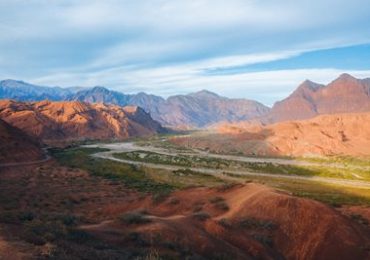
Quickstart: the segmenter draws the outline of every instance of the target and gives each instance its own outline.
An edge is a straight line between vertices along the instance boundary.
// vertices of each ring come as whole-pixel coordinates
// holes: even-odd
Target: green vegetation
[[[306,180],[299,180],[276,178],[261,176],[239,176],[239,179],[245,180],[247,182],[254,182],[268,185],[277,189],[287,191],[293,195],[296,196],[313,199],[337,207],[343,205],[370,205],[370,189],[331,184],[326,184],[314,181]]]
[[[118,153],[114,154],[114,157],[121,159],[144,162],[159,164],[163,164],[180,166],[187,167],[203,167],[214,168],[218,169],[225,168],[229,166],[229,161],[225,160],[220,160],[211,158],[183,155],[175,155],[177,156],[155,153],[156,152],[140,151],[130,152]]]
[[[191,167],[208,168],[230,170],[243,170],[255,172],[274,174],[293,175],[310,177],[315,176],[345,179],[353,179],[370,180],[370,168],[360,169],[343,168],[324,166],[301,166],[277,164],[269,162],[247,162],[235,161],[218,158],[205,157],[189,155],[169,155],[146,151],[136,151],[132,152],[126,152],[113,154],[114,157],[127,160],[152,163],[157,164],[161,164],[181,166],[189,168]]]
[[[321,163],[328,163],[339,164],[350,167],[352,166],[369,167],[370,167],[370,158],[358,158],[347,156],[328,156],[326,157],[303,157],[297,158],[298,160],[305,161]]]
[[[185,188],[191,186],[216,186],[225,183],[224,181],[213,176],[185,169],[172,172],[167,170],[154,169],[138,166],[92,157],[89,155],[99,152],[107,151],[107,149],[95,148],[70,148],[68,149],[55,149],[51,150],[52,155],[63,165],[73,168],[78,168],[83,169],[94,175],[123,182],[125,184],[129,187],[137,190],[141,192],[145,192],[153,194],[153,199],[158,202],[175,189]]]
[[[204,157],[165,155],[143,151],[116,154],[115,157],[137,161],[142,161],[165,164],[174,164],[185,168],[173,171],[134,166],[128,164],[90,157],[90,154],[106,150],[97,148],[72,148],[64,150],[52,150],[53,154],[61,163],[70,167],[82,168],[95,175],[118,180],[139,191],[152,193],[155,201],[160,201],[171,191],[191,186],[232,186],[232,184],[214,176],[205,174],[188,169],[190,167],[197,167],[201,165],[205,168],[227,167],[223,173],[226,177],[231,177],[237,182],[251,181],[269,185],[276,188],[287,191],[294,195],[313,199],[336,206],[347,204],[351,205],[370,205],[370,189],[324,184],[316,181],[279,178],[273,178],[265,176],[243,176],[227,171],[231,169],[240,169],[266,173],[291,174],[305,176],[314,176],[331,177],[347,179],[356,179],[353,173],[357,176],[363,176],[364,180],[368,179],[370,174],[364,171],[330,167],[326,168],[319,166],[306,167],[286,165],[280,165],[269,163],[248,163],[222,160],[217,158],[202,158]],[[227,205],[218,204],[220,209],[227,210]]]
[[[145,192],[167,194],[175,189],[175,187],[167,183],[163,183],[152,180],[147,175],[140,167],[107,160],[100,159],[89,156],[91,154],[99,152],[106,151],[106,149],[94,148],[73,148],[69,149],[55,149],[51,150],[52,155],[62,164],[70,167],[83,169],[94,175],[121,181],[128,186],[142,192]]]

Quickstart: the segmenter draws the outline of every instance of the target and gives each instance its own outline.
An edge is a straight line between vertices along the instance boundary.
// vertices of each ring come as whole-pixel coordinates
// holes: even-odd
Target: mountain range
[[[0,99],[12,99],[20,101],[38,101],[46,99],[53,101],[78,101],[92,103],[97,103],[112,104],[122,106],[138,106],[142,108],[151,115],[151,117],[165,126],[181,128],[187,128],[202,127],[222,121],[235,121],[248,120],[265,115],[269,112],[269,108],[258,102],[245,99],[230,99],[205,90],[187,95],[180,95],[172,96],[166,99],[158,96],[147,94],[142,92],[134,95],[126,94],[99,86],[85,89],[75,88],[46,87],[33,85],[20,81],[8,80],[0,81]]]
[[[47,99],[53,101],[78,101],[90,103],[97,103],[112,104],[120,106],[138,106],[144,109],[155,120],[164,126],[179,128],[196,128],[205,127],[222,122],[234,122],[255,120],[267,123],[311,118],[318,115],[325,114],[363,112],[370,111],[370,79],[357,79],[348,74],[343,74],[327,85],[320,84],[307,80],[300,84],[296,90],[287,98],[277,102],[270,108],[256,101],[245,99],[234,99],[223,97],[209,91],[205,90],[185,95],[179,95],[171,96],[166,99],[161,97],[141,92],[136,94],[126,94],[99,86],[91,88],[72,87],[68,88],[38,86],[20,81],[8,80],[0,81],[0,98],[12,99],[20,101],[38,101]]]

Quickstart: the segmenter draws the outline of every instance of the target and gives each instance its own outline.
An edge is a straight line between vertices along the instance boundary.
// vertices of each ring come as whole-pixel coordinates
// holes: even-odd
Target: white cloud
[[[141,90],[167,95],[206,88],[231,96],[243,96],[257,99],[270,103],[278,96],[289,91],[305,78],[316,79],[332,79],[342,71],[333,69],[280,71],[245,73],[236,75],[208,76],[200,73],[207,70],[245,65],[290,58],[307,51],[370,42],[369,18],[370,6],[367,0],[339,1],[333,0],[310,1],[306,0],[268,1],[244,0],[202,0],[192,1],[170,0],[107,0],[103,1],[93,0],[58,0],[54,1],[36,0],[1,0],[0,5],[0,68],[0,77],[21,79],[48,85],[104,85],[126,91],[135,92]]]

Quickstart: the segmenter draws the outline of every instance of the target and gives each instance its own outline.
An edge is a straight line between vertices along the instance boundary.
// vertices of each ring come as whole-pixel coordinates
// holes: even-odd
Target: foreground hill
[[[250,155],[287,156],[332,155],[370,156],[370,113],[355,113],[353,114],[345,114],[323,115],[307,120],[282,122],[264,126],[260,124],[241,123],[235,124],[221,124],[216,127],[217,134],[213,134],[196,137],[189,137],[172,139],[176,143],[204,149],[206,148],[217,152],[234,153],[239,152]]]
[[[37,102],[19,102],[7,100],[2,100],[0,103],[0,118],[12,125],[22,130],[28,134],[39,138],[45,142],[70,141],[92,139],[123,139],[135,136],[144,136],[162,132],[165,130],[145,112],[140,107],[121,107],[112,105],[94,104],[89,104],[75,101],[71,102],[51,102],[47,101]]]
[[[295,197],[285,192],[275,190],[260,184],[250,183],[243,185],[226,185],[214,187],[200,187],[177,190],[166,196],[161,197],[139,192],[131,187],[138,187],[138,178],[150,176],[127,166],[108,166],[94,168],[95,175],[76,168],[58,166],[53,161],[40,167],[21,169],[5,169],[0,176],[0,208],[2,212],[0,236],[4,238],[0,251],[0,255],[5,259],[11,259],[18,251],[27,255],[21,259],[221,259],[369,259],[369,228],[355,219],[344,215],[337,209],[312,200]],[[117,173],[117,178],[100,177],[95,174],[102,169]],[[154,187],[159,183],[149,178],[150,183],[146,188]],[[121,182],[118,173],[125,178],[132,178],[130,182]],[[126,167],[124,171],[120,172],[121,167]]]
[[[4,121],[0,119],[0,164],[5,163],[33,161],[43,159],[43,154],[39,142],[27,135],[20,130],[10,125]]]
[[[290,96],[285,99],[274,104],[269,115],[269,120],[274,122],[290,120],[305,119],[313,117],[322,114],[346,113],[363,112],[370,111],[370,79],[357,79],[348,74],[342,74],[341,76],[326,86],[312,82],[308,80],[304,81]]]

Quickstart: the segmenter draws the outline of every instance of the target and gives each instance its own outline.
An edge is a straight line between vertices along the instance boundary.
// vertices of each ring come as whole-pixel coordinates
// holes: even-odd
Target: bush
[[[210,215],[206,212],[204,212],[200,211],[202,212],[197,212],[192,214],[192,217],[198,220],[203,221],[204,221],[210,218]]]
[[[18,223],[18,214],[16,212],[12,211],[5,211],[0,213],[0,224],[1,222],[4,223]]]
[[[225,201],[224,198],[217,196],[215,197],[213,197],[208,200],[218,209],[225,211],[229,210],[229,207]]]
[[[211,198],[208,200],[212,203],[216,203],[221,202],[225,201],[223,200],[225,199],[219,196],[216,196]]]
[[[369,221],[365,218],[362,216],[358,214],[351,214],[350,217],[357,222],[363,225],[369,225]]]
[[[215,204],[215,206],[216,208],[221,210],[224,211],[228,211],[229,209],[229,207],[227,203],[223,201],[221,202],[219,202]]]
[[[273,241],[271,237],[266,235],[256,234],[255,233],[252,237],[256,240],[260,242],[262,244],[266,246],[272,247],[273,245]]]
[[[269,230],[277,228],[276,227],[276,223],[275,225],[272,221],[264,220],[260,220],[253,218],[245,218],[239,222],[239,226],[243,228],[252,229],[265,229]]]
[[[67,234],[67,230],[64,225],[57,221],[43,221],[36,219],[26,223],[24,227],[24,231],[22,235],[25,240],[36,245],[42,245],[48,242],[52,242],[58,239],[64,238]]]
[[[173,198],[170,198],[168,203],[172,205],[176,205],[180,203],[180,200],[177,198],[175,197],[171,197]]]
[[[10,210],[12,211],[4,211],[0,213],[0,222],[12,224],[16,224],[21,223],[27,221],[31,221],[33,220],[35,216],[34,213],[30,212],[26,212],[14,210]]]
[[[144,214],[146,213],[135,211],[137,212],[129,212],[124,214],[119,217],[120,221],[126,224],[143,224],[150,223],[152,220],[148,218],[149,217]]]
[[[228,219],[224,218],[223,218],[219,220],[218,223],[220,225],[223,227],[228,229],[232,227],[232,225]]]

